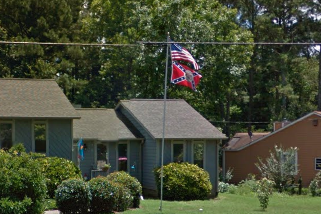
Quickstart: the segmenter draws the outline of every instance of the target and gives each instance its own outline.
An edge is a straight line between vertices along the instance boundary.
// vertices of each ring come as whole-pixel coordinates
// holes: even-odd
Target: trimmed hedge
[[[90,190],[88,185],[85,181],[78,179],[69,179],[71,180],[66,180],[61,183],[58,187],[55,193],[56,203],[57,206],[60,211],[64,213],[73,214],[79,213],[83,214],[88,213],[90,207],[91,195]]]
[[[43,172],[46,178],[46,183],[48,191],[48,195],[51,199],[55,196],[55,191],[60,184],[65,180],[74,178],[78,179],[82,178],[81,172],[79,168],[71,161],[63,158],[55,157],[44,157],[42,158],[38,158],[37,160],[42,164],[43,168]]]
[[[163,199],[168,200],[174,201],[175,200],[179,201],[198,200],[202,200],[207,199],[211,192],[212,186],[210,181],[208,172],[204,170],[196,165],[191,164],[187,163],[171,163],[164,166],[163,169]],[[155,178],[158,190],[160,194],[161,178],[161,168],[156,168],[154,171]]]
[[[140,183],[136,178],[131,176],[127,173],[123,171],[119,171],[121,172],[114,172],[108,175],[107,178],[108,179],[114,182],[119,183],[129,189],[131,194],[133,197],[132,207],[135,208],[139,208],[140,202],[140,197],[142,194],[142,187]]]
[[[34,160],[33,156],[24,152],[24,151],[20,145],[12,147],[8,152],[0,149],[0,213],[17,213],[21,214],[28,213],[39,214],[44,212],[44,202],[46,194],[46,187],[45,178],[41,171],[42,171],[41,166],[38,162]]]
[[[92,195],[92,199],[90,205],[90,209],[92,213],[112,213],[113,210],[116,202],[116,193],[117,191],[116,186],[105,177],[97,177],[92,179],[88,182],[90,191]]]

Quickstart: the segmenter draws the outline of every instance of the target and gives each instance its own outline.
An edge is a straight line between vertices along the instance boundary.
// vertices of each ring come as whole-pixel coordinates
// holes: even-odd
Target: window
[[[127,144],[118,144],[118,170],[121,171],[127,171],[128,167],[127,168],[128,164],[128,151]]]
[[[196,142],[194,143],[193,144],[193,163],[197,165],[202,168],[204,168],[204,153],[205,155],[204,148],[205,150],[204,146],[204,143],[202,142]]]
[[[291,168],[292,166],[291,170],[295,176],[298,172],[297,155],[297,151],[295,151],[295,152],[292,156],[290,153],[286,152],[285,151],[282,155],[282,162],[287,163],[291,163]]]
[[[105,144],[98,143],[100,144],[96,144],[96,154],[97,168],[100,169],[108,162],[108,158],[107,147]]]
[[[315,170],[321,170],[321,158],[315,158]]]
[[[172,146],[172,162],[175,162],[180,163],[184,161],[184,144],[182,143],[173,143]]]
[[[47,152],[47,141],[46,128],[46,124],[43,122],[37,122],[35,123],[34,124],[34,151],[38,153],[42,153],[46,154]]]
[[[12,129],[12,123],[0,123],[0,148],[5,149],[10,149],[8,148],[12,147],[12,140],[13,142],[12,136],[13,138]]]

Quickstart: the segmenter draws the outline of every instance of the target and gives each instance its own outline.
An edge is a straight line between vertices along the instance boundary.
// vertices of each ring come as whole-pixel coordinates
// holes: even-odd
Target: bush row
[[[63,181],[56,191],[56,203],[59,210],[64,213],[105,213],[111,213],[114,211],[120,212],[132,207],[139,207],[139,198],[142,192],[142,187],[136,178],[132,177],[127,172],[115,172],[105,177],[101,177],[93,178],[88,182],[78,179],[72,179]]]
[[[52,157],[46,157],[42,154],[36,153],[26,153],[23,144],[14,145],[9,151],[0,150],[0,213],[6,214],[7,213],[19,214],[28,213],[43,213],[44,209],[44,199],[49,196],[54,197],[54,192],[59,184],[64,180],[70,178],[81,178],[80,170],[75,166],[73,162],[62,158]]]

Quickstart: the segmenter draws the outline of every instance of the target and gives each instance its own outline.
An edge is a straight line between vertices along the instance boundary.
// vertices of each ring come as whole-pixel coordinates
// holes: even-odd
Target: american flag
[[[188,66],[177,63],[179,62],[173,61],[172,67],[172,71],[171,82],[174,84],[180,85],[191,88],[192,90],[196,91],[196,87],[198,84],[202,75],[197,72],[189,68]]]
[[[189,52],[188,50],[184,48],[177,44],[171,44],[171,54],[172,60],[179,60],[186,61],[192,63],[195,70],[199,70],[200,69],[199,66],[193,57]]]

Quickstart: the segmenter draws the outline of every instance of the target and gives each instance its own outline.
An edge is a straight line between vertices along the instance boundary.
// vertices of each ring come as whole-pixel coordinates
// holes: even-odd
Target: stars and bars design
[[[171,82],[174,84],[185,86],[190,88],[195,91],[196,91],[196,87],[198,84],[202,75],[185,65],[179,63],[175,61],[173,61],[172,66],[172,71]]]
[[[200,68],[196,61],[193,57],[189,52],[188,50],[183,47],[180,46],[180,45],[173,43],[175,44],[171,44],[171,54],[172,60],[180,60],[189,62],[194,65],[193,66],[195,70],[199,70]]]

